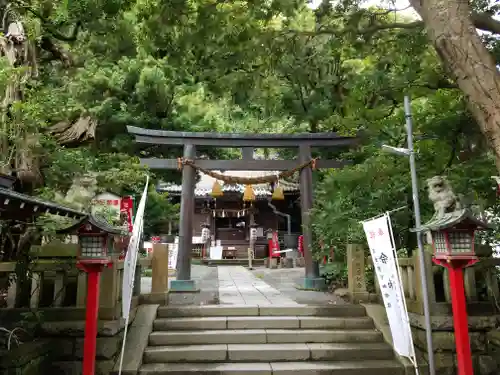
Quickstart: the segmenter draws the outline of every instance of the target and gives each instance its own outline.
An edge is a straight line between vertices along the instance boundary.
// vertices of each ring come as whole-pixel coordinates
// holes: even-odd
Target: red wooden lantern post
[[[100,274],[105,267],[112,266],[111,255],[114,249],[114,236],[118,235],[122,236],[127,234],[122,229],[113,227],[96,217],[89,215],[78,223],[69,228],[59,231],[59,233],[67,233],[76,230],[79,238],[79,253],[77,259],[77,267],[87,273],[86,317],[84,338],[83,361],[83,375],[95,375],[96,340],[97,336],[98,315],[99,303],[99,288]]]
[[[456,346],[458,370],[458,375],[473,375],[473,370],[468,325],[468,319],[464,286],[463,269],[474,264],[479,261],[475,252],[474,240],[476,230],[489,229],[488,225],[475,218],[470,210],[463,209],[437,215],[421,229],[431,231],[434,254],[433,262],[448,269],[449,275]]]

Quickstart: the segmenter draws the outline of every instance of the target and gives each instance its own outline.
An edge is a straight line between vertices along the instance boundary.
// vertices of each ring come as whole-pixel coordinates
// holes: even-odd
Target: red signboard
[[[269,255],[271,258],[274,257],[278,257],[281,255],[278,253],[280,250],[279,241],[278,237],[278,233],[275,231],[274,230],[272,237],[273,238],[269,240]]]
[[[303,235],[300,235],[298,238],[298,249],[299,253],[303,256],[304,254],[303,239]]]
[[[133,224],[132,220],[133,212],[133,202],[132,198],[130,196],[126,197],[122,197],[120,207],[120,211],[125,213],[126,214],[129,232],[131,233],[133,229]]]
[[[153,236],[151,237],[151,241],[154,245],[154,243],[160,243],[161,239],[161,237],[159,236]]]
[[[120,214],[122,215],[126,215],[126,217],[129,233],[132,233],[133,229],[133,202],[132,197],[128,196],[126,197],[122,197],[120,201]],[[120,261],[121,260],[125,259],[126,252],[126,248],[125,247],[119,257]]]

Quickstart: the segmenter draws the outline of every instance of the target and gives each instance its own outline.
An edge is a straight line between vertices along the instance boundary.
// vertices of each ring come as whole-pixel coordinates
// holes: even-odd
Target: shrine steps
[[[144,353],[143,362],[139,371],[140,375],[222,374],[227,375],[272,375],[322,374],[363,375],[404,375],[404,367],[395,359],[392,349],[383,339],[382,334],[375,329],[371,318],[367,317],[364,308],[358,305],[314,306],[299,305],[281,306],[240,306],[221,305],[213,306],[159,307],[149,339],[149,344]]]
[[[211,266],[215,266],[234,265],[248,266],[248,258],[236,258],[234,259],[221,259],[217,260],[207,259],[199,260],[200,264]],[[254,267],[263,266],[265,265],[265,259],[253,259],[252,264]]]

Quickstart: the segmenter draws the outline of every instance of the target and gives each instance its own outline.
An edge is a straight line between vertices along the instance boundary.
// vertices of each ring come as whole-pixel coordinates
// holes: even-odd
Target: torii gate
[[[128,132],[134,136],[137,143],[160,145],[184,146],[183,158],[195,161],[196,165],[206,170],[238,170],[281,171],[290,170],[297,166],[297,160],[253,160],[253,152],[254,148],[299,148],[299,163],[306,163],[311,160],[311,147],[347,147],[355,145],[358,141],[358,137],[351,137],[341,136],[336,133],[267,134],[216,133],[202,132],[181,132],[146,129],[127,125]],[[195,291],[194,282],[191,278],[191,262],[194,203],[194,191],[196,179],[196,169],[192,166],[186,163],[182,169],[182,185],[179,232],[179,248],[177,270],[177,279],[171,283],[171,289],[175,291]],[[301,211],[304,241],[305,274],[304,289],[316,289],[324,287],[324,280],[320,277],[318,263],[314,261],[311,253],[312,235],[309,213],[313,205],[312,176],[312,169],[310,165],[300,170]],[[196,146],[208,146],[222,148],[242,148],[242,160],[210,160],[196,159]],[[179,159],[141,158],[141,163],[152,169],[179,169]],[[315,164],[315,168],[340,168],[349,163],[345,161],[331,160],[318,160]]]

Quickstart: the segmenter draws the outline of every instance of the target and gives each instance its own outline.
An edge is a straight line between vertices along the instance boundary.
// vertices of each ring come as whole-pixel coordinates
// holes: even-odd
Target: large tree
[[[421,20],[402,20],[397,9],[390,9],[386,11],[360,8],[360,1],[346,1],[334,3],[328,0],[324,0],[316,11],[320,20],[316,33],[332,35],[351,34],[355,39],[370,40],[384,34],[396,35],[407,33],[419,33],[424,31],[435,49],[447,73],[456,83],[465,96],[467,104],[495,156],[497,168],[500,172],[500,74],[497,67],[500,58],[497,37],[500,33],[500,21],[494,17],[499,15],[499,4],[485,0],[468,1],[464,0],[410,0],[410,4],[420,16]],[[488,34],[479,33],[478,30]]]

